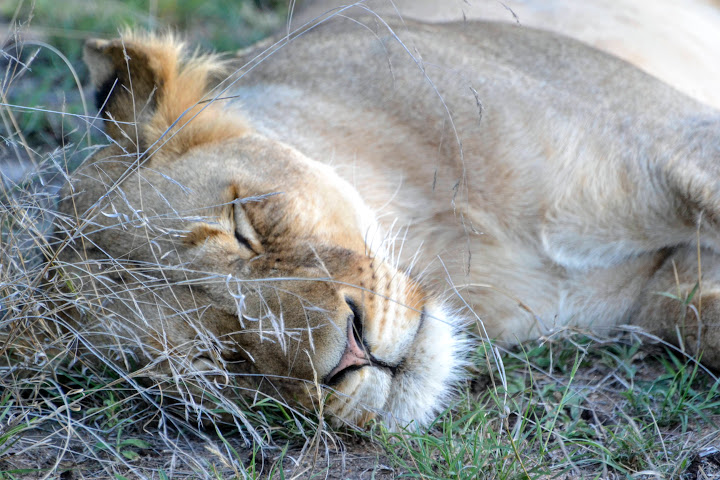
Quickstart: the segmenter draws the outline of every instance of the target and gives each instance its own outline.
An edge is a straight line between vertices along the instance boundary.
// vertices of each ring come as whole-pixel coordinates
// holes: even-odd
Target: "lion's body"
[[[167,114],[193,108],[168,92],[187,91],[181,80],[212,85],[213,59],[206,59],[205,76],[192,74],[190,66],[166,76],[162,52],[174,43],[138,38],[89,44],[87,58],[97,86],[110,96],[106,109],[116,122],[109,130],[118,145],[100,152],[81,172],[76,195],[62,204],[64,213],[86,212],[86,242],[60,257],[78,265],[78,258],[98,262],[107,274],[85,280],[83,292],[102,291],[98,316],[135,338],[146,360],[182,358],[181,367],[156,365],[167,374],[208,364],[222,372],[268,376],[281,394],[307,404],[313,381],[331,383],[339,393],[327,405],[341,419],[363,424],[370,412],[383,412],[398,420],[427,422],[443,403],[462,368],[464,341],[456,331],[461,320],[444,305],[464,308],[490,338],[516,343],[571,324],[598,329],[634,322],[673,341],[676,322],[682,320],[681,338],[691,352],[702,350],[709,365],[720,366],[720,296],[717,222],[720,217],[720,115],[620,60],[563,37],[510,25],[468,22],[439,25],[405,22],[391,27],[368,17],[358,20],[339,18],[304,33],[266,56],[261,49],[247,51],[232,65],[244,68],[229,88],[217,88],[175,125]],[[698,278],[697,254],[702,251],[703,288],[692,300],[704,313],[702,323],[685,314],[682,303],[653,292],[688,295]],[[132,109],[124,88],[136,92]],[[290,376],[309,382],[293,388]],[[139,162],[132,152],[146,152]]]
[[[684,97],[671,88],[616,59],[578,43],[510,25],[476,23],[429,26],[409,23],[408,31],[396,30],[406,45],[401,45],[386,31],[377,38],[358,31],[343,30],[346,25],[322,27],[311,45],[299,41],[282,49],[247,75],[233,95],[249,121],[265,134],[298,147],[305,155],[332,164],[338,173],[353,184],[387,229],[392,225],[402,231],[404,262],[420,252],[420,268],[430,268],[441,285],[446,275],[485,322],[491,337],[514,341],[536,337],[542,332],[538,317],[549,327],[572,324],[601,327],[628,321],[647,280],[657,267],[659,250],[680,243],[693,244],[697,235],[694,219],[668,216],[667,194],[648,182],[688,150],[717,118],[716,112]],[[352,72],[350,80],[336,72]]]
[[[564,0],[516,0],[500,2],[495,0],[391,0],[364,0],[362,7],[386,20],[402,18],[430,22],[457,22],[477,20],[507,23],[550,31],[573,38],[625,60],[698,100],[720,108],[720,93],[717,87],[717,80],[720,76],[720,63],[716,60],[720,48],[720,4],[715,0],[602,0],[571,2]],[[302,8],[295,8],[292,22],[295,28],[333,14],[342,14],[350,2],[342,0],[298,0]]]

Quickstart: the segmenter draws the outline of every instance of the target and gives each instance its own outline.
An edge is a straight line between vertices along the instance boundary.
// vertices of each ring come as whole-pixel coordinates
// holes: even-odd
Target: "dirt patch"
[[[33,431],[22,436],[0,459],[0,471],[25,479],[58,478],[62,480],[136,478],[161,478],[182,479],[213,478],[244,478],[244,471],[257,478],[394,479],[400,472],[394,468],[379,446],[359,437],[349,437],[341,441],[335,436],[332,443],[308,441],[304,446],[249,448],[236,438],[231,437],[224,442],[211,435],[203,438],[176,431],[163,438],[158,434],[148,433],[141,437],[135,436],[142,448],[128,446],[124,449],[104,449],[93,435],[73,432],[68,439],[68,432],[60,429],[52,432]]]

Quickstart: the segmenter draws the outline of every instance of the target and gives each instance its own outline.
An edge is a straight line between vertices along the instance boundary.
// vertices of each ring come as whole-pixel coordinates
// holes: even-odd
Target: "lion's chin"
[[[384,416],[383,408],[390,393],[392,378],[389,372],[384,369],[368,366],[352,372],[342,381],[337,390],[333,390],[329,400],[326,404],[326,408],[331,415],[332,423],[336,425],[344,423],[363,427],[372,419]]]
[[[468,340],[462,333],[462,320],[442,307],[428,306],[426,319],[414,340],[408,355],[393,375],[387,369],[367,366],[348,374],[331,396],[326,407],[334,418],[334,424],[347,423],[363,427],[374,418],[384,420],[387,426],[394,430],[412,425],[426,426],[446,407],[458,383],[464,375],[469,344]]]

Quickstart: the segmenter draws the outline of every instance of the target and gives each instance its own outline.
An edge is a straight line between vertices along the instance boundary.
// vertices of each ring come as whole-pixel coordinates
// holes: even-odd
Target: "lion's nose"
[[[347,319],[347,341],[345,349],[338,364],[325,378],[324,383],[330,385],[338,383],[343,375],[348,372],[371,364],[370,355],[365,349],[362,339],[362,318],[357,306],[349,297],[346,301],[352,312]]]

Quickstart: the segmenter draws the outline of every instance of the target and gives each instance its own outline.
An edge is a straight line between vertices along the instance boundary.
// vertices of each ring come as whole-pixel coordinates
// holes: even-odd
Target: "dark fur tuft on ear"
[[[92,83],[96,91],[96,102],[107,120],[106,131],[117,143],[134,145],[135,149],[152,155],[181,154],[196,145],[244,135],[248,130],[244,122],[235,115],[226,115],[218,105],[207,101],[213,99],[209,93],[215,80],[227,75],[227,65],[218,55],[186,55],[183,43],[171,34],[156,35],[127,32],[120,38],[112,41],[91,39],[85,43],[84,59],[89,69]],[[144,151],[153,146],[151,153]]]

